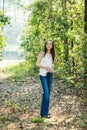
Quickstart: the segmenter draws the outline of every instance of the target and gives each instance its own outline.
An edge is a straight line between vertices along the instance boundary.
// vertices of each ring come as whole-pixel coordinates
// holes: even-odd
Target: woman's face
[[[46,45],[46,49],[49,50],[51,50],[53,46],[52,41],[47,41]]]

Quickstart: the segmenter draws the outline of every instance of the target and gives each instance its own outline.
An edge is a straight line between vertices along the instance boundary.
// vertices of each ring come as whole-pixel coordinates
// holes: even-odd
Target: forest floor
[[[50,110],[51,118],[49,119],[44,119],[42,120],[39,115],[40,111],[40,107],[41,101],[42,91],[40,82],[38,76],[37,78],[34,76],[28,76],[27,75],[26,80],[16,80],[18,81],[13,80],[9,80],[10,75],[8,75],[5,73],[3,68],[1,68],[0,71],[0,117],[0,130],[87,130],[87,127],[84,127],[83,111],[85,111],[85,109],[81,102],[81,93],[80,89],[77,90],[76,88],[69,84],[66,85],[66,84],[61,81],[63,80],[54,79],[51,93],[50,106]]]

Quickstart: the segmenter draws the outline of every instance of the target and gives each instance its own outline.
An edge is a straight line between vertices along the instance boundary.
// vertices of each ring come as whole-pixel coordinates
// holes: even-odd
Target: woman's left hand
[[[51,67],[46,66],[46,70],[52,73],[53,72],[53,68]]]

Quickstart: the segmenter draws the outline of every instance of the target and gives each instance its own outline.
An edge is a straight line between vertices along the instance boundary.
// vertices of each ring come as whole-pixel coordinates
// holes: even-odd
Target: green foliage
[[[10,17],[6,16],[5,16],[3,12],[0,12],[0,25],[2,25],[2,26],[6,24],[10,24]]]
[[[27,106],[24,106],[23,108],[23,112],[26,113],[28,112],[28,110]]]
[[[36,123],[41,123],[45,120],[43,118],[37,117],[38,118],[33,118],[32,117],[31,122]]]
[[[84,112],[84,114],[80,116],[77,115],[76,118],[76,123],[82,128],[86,129],[87,127],[87,112]]]
[[[0,124],[2,119],[2,121],[9,119],[8,118],[8,116],[6,115],[1,115],[0,118]]]
[[[3,49],[6,44],[4,36],[1,30],[0,31],[0,60],[2,57],[2,53]]]
[[[6,44],[4,36],[2,32],[3,32],[3,29],[2,29],[5,24],[10,24],[10,18],[9,17],[4,15],[4,13],[0,11],[0,28],[1,26],[0,31],[0,60],[2,57],[2,52],[5,45]]]
[[[35,2],[28,8],[31,9],[31,15],[30,15],[24,30],[24,33],[22,37],[22,47],[26,50],[27,54],[27,59],[31,65],[31,70],[36,70],[36,61],[38,53],[42,50],[43,47],[46,40],[52,39],[54,41],[55,45],[56,52],[55,67],[55,73],[57,77],[72,76],[77,76],[83,74],[83,45],[82,41],[83,35],[84,30],[83,29],[84,25],[83,24],[84,19],[83,8],[83,1],[80,2],[76,1],[66,1],[66,3],[63,2],[58,0],[53,1],[51,0],[35,0]]]
[[[18,107],[19,104],[14,102],[15,101],[9,100],[11,101],[6,100],[5,103],[7,106],[12,106],[10,107],[14,108]]]
[[[5,47],[5,41],[2,31],[0,29],[0,48],[3,48],[4,45]],[[0,49],[0,50],[1,50],[2,49]]]
[[[29,75],[34,76],[32,75],[36,76],[38,74],[35,73],[37,70],[32,69],[31,63],[29,66],[29,62],[21,62],[23,63],[19,63],[19,65],[12,66],[5,69],[4,72],[5,73],[12,75],[9,77],[9,80],[13,81],[16,82],[14,81],[19,81],[23,82],[27,80],[28,76],[31,76]]]

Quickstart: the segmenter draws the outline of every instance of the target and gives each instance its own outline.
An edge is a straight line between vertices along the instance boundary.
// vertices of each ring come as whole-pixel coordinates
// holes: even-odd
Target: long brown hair
[[[55,53],[54,42],[51,40],[49,40],[47,41],[46,42],[44,48],[44,57],[46,55],[47,51],[46,45],[47,43],[49,41],[53,42],[52,43],[52,48],[50,54],[51,52],[53,63],[55,58]]]

